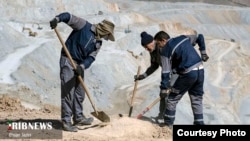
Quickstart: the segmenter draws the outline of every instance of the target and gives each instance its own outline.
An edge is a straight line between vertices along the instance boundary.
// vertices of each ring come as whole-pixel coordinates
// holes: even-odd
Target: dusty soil
[[[111,118],[111,122],[107,123],[103,123],[97,119],[95,119],[93,124],[89,126],[78,126],[78,132],[72,133],[63,131],[63,139],[61,140],[68,141],[72,140],[77,141],[152,141],[150,140],[158,141],[162,141],[171,140],[172,137],[171,130],[167,128],[162,128],[145,118],[141,120],[127,117],[127,115],[120,116],[118,115],[113,115],[109,117]],[[20,99],[6,96],[7,95],[0,95],[0,120],[9,119],[56,119],[60,120],[60,108],[51,105],[45,104],[39,109],[35,109],[25,108],[22,104]]]

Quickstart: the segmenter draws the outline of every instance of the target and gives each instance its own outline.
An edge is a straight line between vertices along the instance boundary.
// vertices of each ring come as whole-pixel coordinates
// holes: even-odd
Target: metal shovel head
[[[110,118],[107,114],[102,111],[95,111],[97,112],[92,112],[91,114],[98,119],[103,122],[110,122]]]

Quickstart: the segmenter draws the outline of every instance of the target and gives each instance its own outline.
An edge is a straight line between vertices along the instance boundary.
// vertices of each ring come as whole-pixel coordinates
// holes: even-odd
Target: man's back
[[[195,49],[192,45],[187,37],[183,35],[177,37],[169,39],[169,40],[165,47],[161,49],[161,54],[165,59],[170,60],[171,66],[171,68],[176,70],[178,72],[182,72],[189,68],[197,63],[201,62],[201,59],[199,55]]]

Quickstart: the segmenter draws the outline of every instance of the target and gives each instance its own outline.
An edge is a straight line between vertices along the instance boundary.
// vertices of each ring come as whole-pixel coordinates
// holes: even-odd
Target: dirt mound
[[[162,141],[171,140],[172,133],[170,129],[166,128],[162,128],[158,125],[151,122],[150,119],[145,120],[141,120],[134,118],[130,118],[126,116],[121,117],[117,115],[113,115],[115,116],[110,116],[111,122],[105,124],[96,119],[95,119],[93,124],[89,126],[78,126],[79,131],[75,133],[63,131],[63,139],[66,141],[68,140],[91,141],[107,140],[112,141],[131,141],[129,140],[138,141],[152,141],[150,140]],[[22,102],[20,99],[7,96],[8,95],[2,95],[0,98],[0,119],[56,119],[60,120],[60,109],[51,105],[45,105],[40,109],[32,109],[26,108],[22,106]]]
[[[77,127],[79,128],[78,132],[73,134],[69,132],[64,132],[64,140],[70,140],[99,141],[103,140],[102,141],[106,140],[111,141],[132,141],[130,140],[137,141],[153,141],[151,140],[158,141],[162,141],[171,140],[172,135],[172,131],[168,128],[163,128],[147,120],[140,120],[135,118],[123,117],[115,116],[111,116],[111,122],[106,124],[107,125],[102,127],[103,123],[99,123],[95,120],[93,125],[89,126],[90,127],[82,126]]]
[[[21,105],[21,101],[20,100],[15,98],[11,98],[5,95],[4,94],[1,98],[0,96],[0,110],[3,111],[9,111],[7,112],[11,111],[15,111],[24,109],[25,108]]]
[[[0,119],[7,119],[5,118],[12,119],[39,119],[37,118],[46,119],[60,119],[60,109],[57,107],[50,105],[47,104],[43,105],[43,107],[39,109],[33,109],[25,108],[22,104],[21,100],[17,98],[13,98],[6,95],[2,95],[0,98]]]

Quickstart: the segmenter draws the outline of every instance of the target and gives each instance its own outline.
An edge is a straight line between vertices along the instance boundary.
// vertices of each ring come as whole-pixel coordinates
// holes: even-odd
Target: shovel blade
[[[110,118],[107,114],[102,111],[95,111],[97,112],[92,112],[91,114],[98,119],[103,122],[110,122]]]

